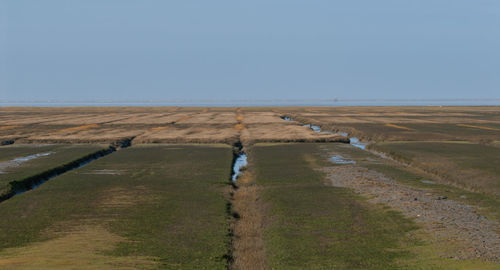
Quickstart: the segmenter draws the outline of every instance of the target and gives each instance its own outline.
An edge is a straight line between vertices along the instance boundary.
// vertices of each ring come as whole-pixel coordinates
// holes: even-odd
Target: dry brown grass
[[[111,143],[121,139],[135,137],[145,132],[143,128],[136,129],[133,127],[128,127],[124,126],[120,127],[106,126],[99,126],[99,128],[77,130],[70,132],[53,132],[45,133],[41,132],[35,133],[18,140],[21,143]]]
[[[182,124],[235,124],[237,123],[234,112],[208,112],[206,113],[202,113],[194,115],[192,118],[183,121]]]
[[[151,131],[159,131],[164,130],[168,128],[168,126],[158,126],[160,127],[155,127],[151,128]]]
[[[241,131],[245,129],[245,125],[241,124],[237,124],[236,123],[235,128],[237,131]]]
[[[215,125],[211,126],[187,125],[170,125],[160,130],[150,131],[144,133],[138,136],[134,139],[134,143],[231,143],[237,140],[238,134],[238,130],[232,125]]]
[[[0,253],[0,268],[5,270],[14,269],[36,270],[69,269],[154,269],[159,265],[154,258],[134,256],[124,256],[118,257],[106,255],[104,252],[111,250],[121,242],[127,241],[126,239],[111,233],[100,226],[92,225],[80,225],[74,227],[69,231],[56,233],[59,237],[46,241],[32,244],[25,247],[4,249]]]
[[[90,125],[85,125],[74,127],[62,129],[57,131],[57,132],[62,133],[67,133],[79,131],[95,128],[97,128],[100,126],[97,124],[88,124]]]
[[[414,130],[414,129],[399,125],[391,124],[392,123],[389,123],[385,124],[385,126],[399,129],[408,130]]]
[[[187,120],[193,117],[193,115],[188,115],[184,116],[175,120],[174,122],[176,123]]]
[[[496,128],[487,127],[483,126],[479,126],[466,124],[457,124],[457,126],[465,127],[474,128],[485,130],[500,131],[500,129]]]
[[[233,208],[235,212],[239,214],[239,218],[233,226],[234,237],[233,242],[233,253],[234,261],[229,269],[246,269],[251,270],[268,269],[266,258],[265,248],[263,236],[265,221],[265,217],[267,210],[265,205],[259,196],[261,187],[254,185],[254,180],[249,169],[238,180],[238,189],[235,191],[233,199]]]
[[[244,118],[243,115],[239,114],[238,114],[236,118],[237,121],[239,122],[243,122]]]
[[[363,139],[376,140],[403,140],[407,138],[413,140],[434,138],[444,132],[435,129],[427,131],[419,128],[425,124],[434,125],[445,123],[463,129],[467,136],[466,140],[498,141],[498,136],[489,133],[500,130],[500,109],[496,107],[320,107],[282,107],[278,108],[260,107],[229,108],[163,107],[81,107],[77,108],[0,108],[0,136],[1,140],[19,139],[18,142],[31,143],[98,143],[114,141],[122,138],[141,137],[135,143],[145,142],[212,143],[224,143],[233,141],[235,134],[241,133],[243,140],[250,144],[256,142],[302,142],[335,141],[339,139],[323,134],[317,134],[305,127],[301,127],[299,122],[287,122],[280,118],[280,113],[289,114],[302,123],[312,123],[326,130],[348,132],[352,135]],[[483,133],[482,137],[474,137],[474,128]],[[442,139],[454,139],[446,135]],[[381,125],[379,129],[374,124]]]
[[[310,128],[283,121],[279,124],[273,124],[247,125],[241,134],[241,140],[249,144],[260,142],[337,142],[343,142],[346,138],[342,136],[314,132]]]
[[[280,115],[276,113],[267,111],[264,111],[260,112],[244,112],[243,115],[244,118],[242,122],[246,124],[256,124],[275,123],[282,123],[283,121],[280,117]]]

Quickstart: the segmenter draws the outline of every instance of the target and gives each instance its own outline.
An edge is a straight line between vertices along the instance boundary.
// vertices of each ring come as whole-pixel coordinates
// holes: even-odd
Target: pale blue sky
[[[342,99],[374,98],[391,99],[477,98],[500,98],[500,0],[405,0],[295,1],[291,0],[213,1],[63,0],[0,0],[0,100],[91,100],[248,99],[330,99],[336,97]]]

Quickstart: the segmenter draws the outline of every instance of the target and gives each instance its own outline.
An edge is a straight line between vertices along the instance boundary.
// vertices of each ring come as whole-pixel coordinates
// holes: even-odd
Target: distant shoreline
[[[253,100],[201,101],[160,101],[156,102],[150,101],[105,101],[101,102],[93,101],[83,101],[53,102],[49,101],[19,102],[0,102],[0,107],[350,107],[367,106],[371,107],[390,106],[500,106],[500,99],[487,99],[467,100],[463,99],[449,100],[444,100],[437,99],[433,100],[336,100],[303,100]]]

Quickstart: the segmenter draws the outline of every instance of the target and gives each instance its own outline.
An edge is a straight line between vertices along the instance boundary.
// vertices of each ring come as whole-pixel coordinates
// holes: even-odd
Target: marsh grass
[[[66,165],[107,148],[105,145],[12,145],[8,146],[4,146],[0,148],[0,162],[7,162],[15,158],[24,157],[40,153],[51,153],[50,155],[36,158],[23,163],[18,166],[13,166],[5,168],[0,176],[0,197],[5,196],[14,191],[12,185],[23,185],[24,181],[42,175],[46,172],[54,171]]]
[[[267,258],[272,269],[398,269],[397,260],[412,258],[413,254],[405,246],[417,246],[423,244],[417,239],[412,239],[408,234],[419,229],[412,221],[403,217],[400,213],[369,204],[361,197],[347,189],[328,186],[323,182],[324,175],[313,167],[326,164],[318,156],[318,144],[285,144],[270,146],[256,146],[253,151],[257,184],[262,186],[263,199],[270,204],[268,223],[264,236],[268,253]]]
[[[151,258],[158,269],[225,269],[227,264],[225,256],[228,252],[230,239],[228,234],[230,219],[226,212],[227,200],[224,194],[227,188],[232,155],[231,147],[219,147],[184,145],[146,145],[127,148],[116,152],[81,168],[55,178],[39,188],[8,200],[0,205],[0,249],[13,248],[35,248],[36,243],[52,243],[51,249],[58,249],[58,232],[71,232],[78,223],[100,228],[120,239],[100,253],[109,261],[121,258]],[[100,174],[92,173],[101,170],[120,171],[120,174]],[[137,264],[137,268],[145,267],[149,264]],[[9,254],[14,257],[20,254],[15,252]],[[83,259],[78,264],[88,263]],[[50,262],[45,266],[50,269]]]

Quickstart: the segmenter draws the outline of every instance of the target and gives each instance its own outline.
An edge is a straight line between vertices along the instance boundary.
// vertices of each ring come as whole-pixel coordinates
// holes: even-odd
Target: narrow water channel
[[[240,152],[236,158],[234,163],[233,166],[232,175],[231,177],[233,182],[236,182],[238,178],[242,173],[242,169],[247,166],[248,162],[247,161],[247,157],[246,153],[242,152]]]
[[[349,134],[345,132],[334,133],[327,131],[322,131],[320,127],[315,125],[309,124],[307,124],[302,126],[308,127],[314,131],[315,132],[324,134],[339,135],[347,137],[349,137],[350,141],[350,144],[355,147],[365,150],[368,143],[362,142],[357,138],[355,137],[350,137],[348,136]],[[288,121],[292,121],[291,117],[285,116],[280,117],[284,120]]]
[[[7,194],[0,196],[0,202],[4,201],[12,197],[26,192],[37,188],[43,184],[51,179],[56,177],[69,171],[74,170],[86,165],[91,162],[109,154],[117,150],[113,147],[109,147],[108,149],[102,150],[77,160],[73,161],[61,166],[56,168],[50,169],[37,175],[18,181],[14,181],[10,183],[11,187],[11,191]]]

